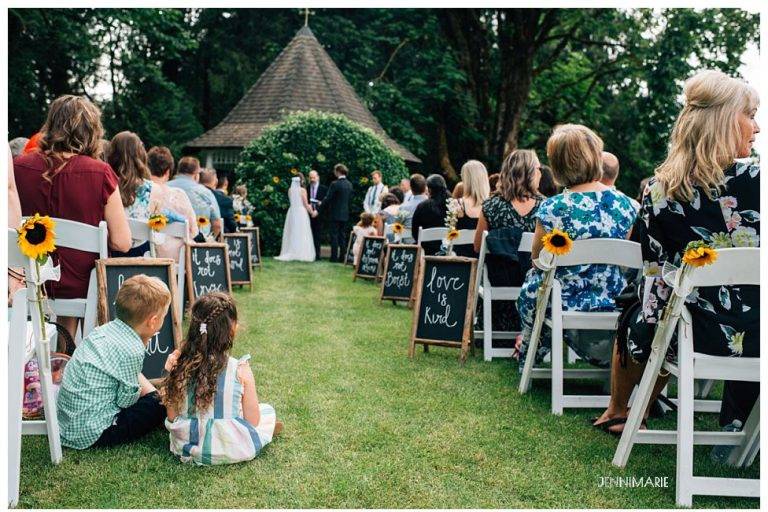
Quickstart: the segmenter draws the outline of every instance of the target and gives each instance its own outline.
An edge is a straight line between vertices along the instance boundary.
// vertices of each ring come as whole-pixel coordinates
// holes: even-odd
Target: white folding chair
[[[694,432],[693,414],[698,402],[695,398],[694,380],[698,378],[706,381],[728,380],[760,382],[760,358],[712,356],[694,352],[691,316],[681,300],[678,311],[669,311],[670,318],[675,322],[678,336],[678,357],[676,363],[666,361],[666,355],[674,328],[656,351],[652,350],[612,463],[620,468],[625,466],[634,443],[661,444],[677,444],[676,503],[682,506],[692,506],[692,495],[705,495],[759,497],[759,480],[728,478],[696,477],[693,473],[693,444],[737,446],[728,462],[738,468],[752,464],[759,449],[759,398],[741,432]],[[718,250],[718,259],[711,265],[694,269],[690,277],[690,284],[693,288],[735,285],[759,285],[760,256],[758,248],[729,248]],[[658,375],[663,368],[678,378],[678,411],[677,430],[638,430]]]
[[[447,235],[449,229],[444,227],[426,228],[420,227],[419,230],[418,245],[422,246],[423,250],[423,243],[426,242],[443,241]],[[459,231],[459,235],[453,242],[453,247],[474,244],[475,230],[464,229]]]
[[[410,228],[405,228],[401,236],[401,240],[406,240],[412,237],[412,232]],[[392,228],[393,224],[384,224],[384,233],[385,239],[389,235],[393,235]]]
[[[134,247],[152,240],[151,233],[152,231],[148,224],[148,219],[142,219],[128,218],[128,222],[131,233],[131,237]],[[156,256],[154,244],[150,244],[150,251],[149,251],[151,258]]]
[[[186,251],[190,241],[188,229],[188,221],[184,219],[184,222],[175,222],[167,224],[162,232],[167,236],[180,239],[184,241],[179,250],[176,272],[177,276],[177,288],[179,296],[177,303],[179,311],[179,318],[183,318],[186,268]],[[154,245],[154,239],[150,238],[150,246],[154,254],[156,254],[156,248]],[[249,235],[255,236],[254,232]]]
[[[563,389],[564,379],[606,379],[610,377],[610,369],[564,369],[564,346],[563,333],[564,329],[615,330],[619,315],[618,311],[598,312],[567,311],[562,309],[561,284],[555,277],[551,290],[551,318],[543,321],[551,330],[551,368],[535,368],[535,361],[527,362],[522,374],[519,389],[522,394],[529,390],[531,379],[551,379],[551,410],[553,414],[561,415],[564,408],[599,408],[606,407],[610,397],[606,395],[565,395]],[[555,258],[555,267],[598,264],[614,265],[635,269],[643,268],[640,244],[626,240],[598,238],[574,241],[571,251],[567,254]],[[532,345],[528,347],[527,357],[535,358],[537,347]]]
[[[488,250],[486,240],[489,231],[483,231],[481,250],[479,254],[477,279],[475,285],[475,305],[481,298],[483,303],[483,329],[475,329],[475,337],[483,336],[483,348],[484,360],[490,361],[495,357],[501,357],[508,358],[513,356],[514,348],[494,348],[492,344],[493,339],[515,339],[519,332],[513,331],[492,331],[492,300],[499,300],[517,301],[522,287],[512,286],[506,287],[492,286],[489,280],[485,261]],[[523,233],[517,251],[531,253],[533,239],[533,233]]]

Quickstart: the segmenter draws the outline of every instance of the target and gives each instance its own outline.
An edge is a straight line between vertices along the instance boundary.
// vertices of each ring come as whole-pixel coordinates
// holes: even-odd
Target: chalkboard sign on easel
[[[389,244],[386,250],[380,300],[405,301],[409,303],[412,301],[415,281],[421,254],[420,245],[396,244]]]
[[[167,357],[179,345],[182,334],[178,304],[179,300],[174,260],[161,258],[112,258],[96,260],[96,267],[98,290],[98,323],[102,324],[115,319],[115,302],[117,293],[124,281],[133,276],[141,274],[158,278],[166,284],[171,292],[172,300],[163,323],[158,333],[151,338],[147,346],[142,372],[148,379],[155,380],[161,377]]]
[[[238,230],[243,233],[249,233],[251,236],[251,266],[258,266],[260,271],[262,267],[261,255],[260,250],[260,234],[259,227],[243,227]]]
[[[416,344],[444,346],[460,348],[460,362],[465,362],[470,347],[474,304],[474,289],[472,285],[475,281],[477,259],[473,258],[457,257],[425,256],[418,274],[416,286],[416,297],[409,350],[409,357],[413,357]]]
[[[250,243],[251,235],[247,233],[228,233],[224,235],[224,240],[227,245],[229,262],[230,278],[232,284],[252,286],[251,246]]]
[[[376,279],[378,276],[385,243],[385,237],[375,236],[364,236],[358,261],[355,270],[353,281],[358,277],[368,279]]]
[[[227,245],[223,243],[192,243],[188,245],[187,258],[187,272],[188,294],[192,302],[200,296],[214,291],[218,291],[231,294],[231,280]]]
[[[345,254],[344,265],[354,265],[354,258],[353,247],[356,240],[356,234],[351,230],[347,247]]]

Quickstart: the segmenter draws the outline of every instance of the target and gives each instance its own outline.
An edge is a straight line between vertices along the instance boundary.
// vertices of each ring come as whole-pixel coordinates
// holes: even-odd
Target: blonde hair
[[[739,113],[751,113],[759,104],[758,92],[742,81],[715,70],[707,70],[698,73],[685,82],[684,89],[685,103],[676,120],[671,133],[667,158],[655,169],[655,174],[666,196],[679,200],[690,201],[693,197],[693,186],[701,186],[711,198],[711,189],[720,189],[724,180],[724,170],[730,166],[738,155],[741,134],[738,118]]]
[[[100,158],[102,151],[102,139],[104,131],[101,121],[101,112],[94,104],[85,98],[72,95],[64,95],[57,98],[51,103],[46,120],[41,130],[41,135],[38,146],[46,162],[47,169],[43,174],[44,179],[51,181],[53,177],[67,162],[62,153],[70,153],[87,156],[96,159]],[[55,168],[55,162],[60,164]]]
[[[140,324],[151,316],[168,307],[171,301],[171,294],[167,286],[160,279],[143,274],[139,274],[126,279],[118,291],[115,299],[116,317],[122,321],[134,327]]]
[[[546,151],[555,178],[562,186],[569,187],[599,180],[602,175],[602,161],[603,141],[595,132],[585,126],[576,124],[564,124],[555,128],[546,145]]]
[[[509,203],[514,200],[521,201],[537,197],[539,195],[536,187],[534,183],[534,178],[535,172],[539,165],[539,161],[536,152],[533,150],[519,149],[511,152],[504,160],[499,176],[497,189],[500,196]]]
[[[488,177],[488,172],[485,166],[479,160],[469,160],[461,167],[461,177],[463,186],[462,197],[471,197],[476,205],[479,205],[489,197],[490,193],[490,187]]]

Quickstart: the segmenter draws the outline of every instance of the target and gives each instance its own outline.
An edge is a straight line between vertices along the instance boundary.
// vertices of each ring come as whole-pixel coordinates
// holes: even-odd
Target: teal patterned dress
[[[614,190],[587,192],[573,192],[566,189],[562,193],[544,200],[536,214],[536,218],[547,233],[555,227],[566,231],[573,240],[596,238],[626,239],[638,213],[628,197]],[[620,294],[626,283],[619,267],[608,265],[580,265],[556,269],[556,277],[562,285],[562,305],[564,310],[587,311],[611,311],[615,309],[614,297]],[[527,275],[518,300],[518,308],[523,328],[520,367],[524,364],[534,318],[537,293],[542,281],[543,272],[533,267]],[[609,361],[595,358],[587,345],[568,342],[572,349],[582,358],[598,366],[606,366]],[[550,334],[543,331],[537,353],[537,361],[550,351]]]

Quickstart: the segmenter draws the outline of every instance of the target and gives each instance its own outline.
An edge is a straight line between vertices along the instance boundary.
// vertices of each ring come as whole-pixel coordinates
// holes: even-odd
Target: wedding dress
[[[315,261],[315,252],[306,197],[302,195],[302,189],[300,185],[300,178],[294,177],[288,192],[290,205],[285,218],[280,255],[274,259],[285,261]]]

